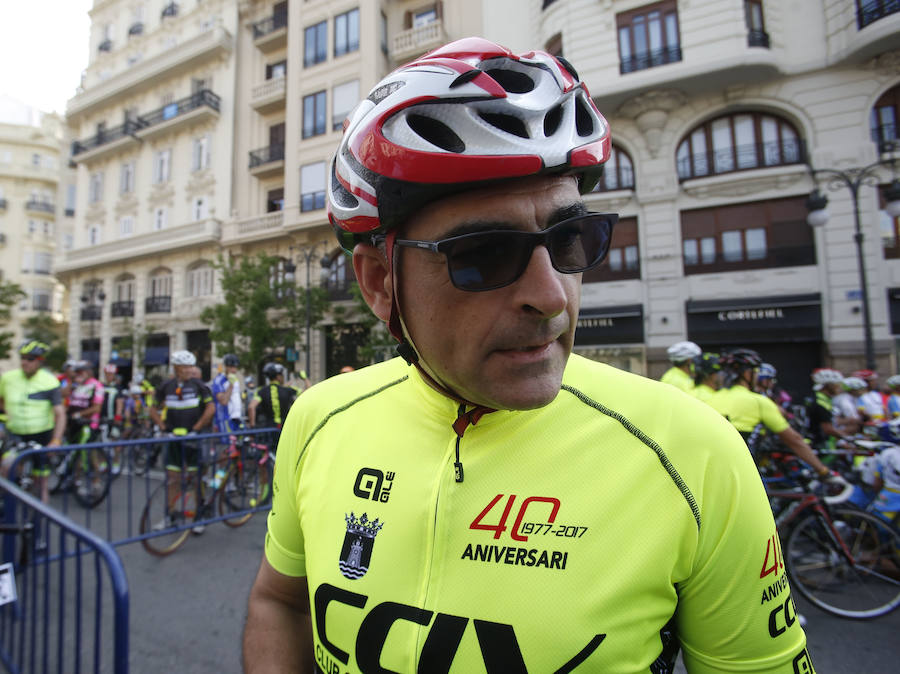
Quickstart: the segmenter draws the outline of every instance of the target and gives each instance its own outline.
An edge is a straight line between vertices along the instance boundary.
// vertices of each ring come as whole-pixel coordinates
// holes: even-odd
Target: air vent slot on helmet
[[[449,152],[460,153],[465,152],[465,144],[459,136],[443,122],[424,115],[410,114],[405,118],[412,131],[428,142]]]
[[[576,81],[580,81],[579,75],[575,69],[569,61],[562,56],[557,56],[556,58]]]
[[[535,88],[535,83],[529,76],[524,73],[514,70],[496,68],[485,71],[490,76],[507,92],[519,94],[530,92]]]
[[[520,119],[512,115],[497,113],[489,113],[483,112],[478,114],[481,119],[492,126],[506,132],[522,138],[529,138],[528,130],[524,122]]]
[[[563,109],[561,105],[554,106],[554,108],[547,112],[544,118],[543,127],[545,137],[551,137],[558,129],[562,120],[563,113]]]
[[[593,116],[586,103],[581,97],[577,97],[575,106],[576,110],[576,129],[579,136],[584,137],[590,136],[594,131],[594,125]]]
[[[332,193],[334,199],[340,207],[351,209],[355,208],[359,206],[359,200],[353,194],[348,191],[338,179],[335,172],[335,163],[332,161],[331,182]]]

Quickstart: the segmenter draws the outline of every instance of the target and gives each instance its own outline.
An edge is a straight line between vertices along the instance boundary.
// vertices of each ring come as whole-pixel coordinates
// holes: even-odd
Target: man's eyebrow
[[[504,221],[480,220],[474,220],[460,223],[445,233],[443,238],[448,238],[476,232],[503,230],[516,230],[520,229],[516,224]],[[554,210],[547,218],[546,226],[548,227],[564,220],[583,215],[589,212],[583,202],[579,201]]]
[[[583,202],[579,201],[557,209],[548,217],[546,225],[548,227],[568,219],[579,216],[586,215],[589,211]]]

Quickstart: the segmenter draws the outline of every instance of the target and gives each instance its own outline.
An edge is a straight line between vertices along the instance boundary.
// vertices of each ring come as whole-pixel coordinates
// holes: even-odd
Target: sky
[[[15,99],[41,111],[64,113],[67,100],[74,96],[88,62],[90,22],[88,12],[94,0],[0,0],[0,96]]]

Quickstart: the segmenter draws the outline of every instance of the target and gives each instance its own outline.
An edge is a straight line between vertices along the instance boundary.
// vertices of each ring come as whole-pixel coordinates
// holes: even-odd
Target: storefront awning
[[[644,339],[643,305],[638,304],[582,309],[578,317],[575,338],[575,345],[588,345],[642,343]]]
[[[700,343],[728,344],[802,342],[815,342],[823,339],[820,293],[716,300],[690,300],[686,302],[688,339]]]

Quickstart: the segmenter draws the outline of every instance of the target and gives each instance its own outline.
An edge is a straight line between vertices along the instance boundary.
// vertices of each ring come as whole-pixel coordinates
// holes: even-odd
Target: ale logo
[[[379,519],[369,520],[365,512],[358,519],[352,511],[349,515],[345,515],[346,527],[346,533],[340,556],[339,567],[345,577],[352,580],[358,579],[365,575],[369,566],[375,537],[384,525]]]

